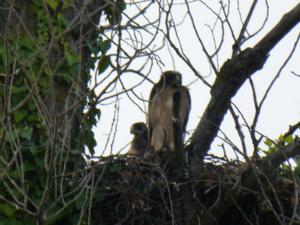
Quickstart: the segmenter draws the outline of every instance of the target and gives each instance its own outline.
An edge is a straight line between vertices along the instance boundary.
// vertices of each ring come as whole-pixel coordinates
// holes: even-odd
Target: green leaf
[[[84,135],[84,143],[87,147],[91,155],[94,155],[95,151],[94,148],[97,144],[96,140],[95,140],[93,131],[90,130],[86,130],[85,134]]]
[[[19,130],[16,129],[9,133],[9,136],[6,136],[6,139],[5,137],[6,141],[12,141],[16,139],[19,135]]]
[[[103,73],[108,67],[110,64],[110,57],[105,55],[102,55],[99,61],[98,66],[98,70],[99,74]]]
[[[27,119],[29,122],[40,122],[39,116],[36,114],[30,114]]]
[[[16,111],[15,115],[14,113],[15,122],[18,123],[24,119],[28,114],[28,112],[24,110],[20,111]]]
[[[12,217],[7,217],[9,218],[4,218],[0,220],[0,225],[22,225],[24,224],[20,221]]]
[[[69,216],[68,215],[69,223],[72,225],[78,225],[78,222],[80,218],[78,217],[81,216],[77,213]],[[88,224],[86,223],[82,223],[82,222],[79,224]]]
[[[15,94],[21,93],[26,91],[28,89],[25,87],[17,87],[13,86],[12,89],[12,93]]]
[[[99,202],[103,201],[105,195],[106,194],[100,191],[97,191],[94,196],[94,198],[95,202]]]
[[[21,131],[20,136],[28,140],[31,140],[33,133],[33,129],[30,127],[26,127]]]
[[[74,65],[75,64],[80,61],[79,56],[75,54],[70,53],[69,51],[65,51],[65,56],[67,61],[70,66]]]
[[[42,76],[39,80],[38,83],[40,84],[43,89],[47,89],[49,86],[49,81],[48,76],[44,75],[46,76]]]
[[[26,225],[35,225],[36,223],[36,222],[33,218],[29,216],[25,216],[22,222],[24,222],[21,224]]]
[[[10,170],[8,173],[10,177],[15,178],[20,178],[21,175],[20,175],[19,171],[15,169],[16,170]]]
[[[4,214],[5,216],[12,217],[15,213],[16,209],[10,205],[6,203],[2,203],[4,204],[0,204],[0,213]]]
[[[26,36],[22,38],[21,37],[20,44],[20,45],[30,50],[32,50],[34,47],[34,40],[30,37]]]
[[[35,156],[41,152],[41,150],[40,149],[36,147],[32,147],[31,149],[30,147],[30,152],[31,152],[33,156]]]
[[[111,40],[105,40],[101,42],[100,42],[99,46],[101,50],[101,51],[104,55],[111,47]]]
[[[264,143],[269,147],[272,147],[273,145],[273,141],[270,139],[266,139]]]
[[[20,87],[12,86],[12,93],[14,94],[18,94],[26,91],[28,89],[25,87]],[[4,91],[4,85],[2,84],[0,84],[0,88],[1,92]]]
[[[294,140],[293,136],[292,135],[288,135],[288,136],[284,138],[284,142],[286,142],[288,144],[292,143]]]
[[[73,6],[74,4],[73,0],[64,0],[63,3],[63,10],[67,9],[68,8]]]
[[[280,142],[281,141],[284,141],[284,135],[281,134],[279,137]]]
[[[35,163],[39,166],[40,169],[44,169],[45,164],[44,159],[44,158],[35,157],[34,159]]]
[[[82,208],[84,205],[86,201],[87,195],[86,197],[86,193],[84,190],[79,196],[76,201],[76,208],[78,209],[82,209]]]
[[[61,0],[46,0],[47,4],[54,10],[56,10],[57,7],[60,1]]]
[[[38,168],[36,164],[34,162],[30,161],[26,161],[24,164],[23,168],[25,172],[36,171]]]
[[[120,166],[117,164],[113,164],[110,168],[110,172],[114,173],[120,171]]]
[[[114,3],[116,4],[112,4],[105,8],[105,11],[107,18],[109,21],[111,25],[115,25],[121,22],[122,18],[122,11],[126,8],[126,4],[125,4],[124,0],[118,0]]]
[[[23,199],[24,196],[23,193],[19,193],[21,192],[13,188],[10,189],[10,190],[12,194],[15,198],[16,199],[23,201],[20,199]],[[17,178],[18,180],[21,176],[19,173]]]
[[[6,54],[5,48],[2,46],[0,46],[0,59],[1,59],[5,60],[6,56],[5,58],[5,52]]]
[[[62,13],[58,13],[57,15],[57,19],[59,23],[60,23],[65,27],[67,27],[69,24],[70,23],[68,19],[65,17],[64,16]]]

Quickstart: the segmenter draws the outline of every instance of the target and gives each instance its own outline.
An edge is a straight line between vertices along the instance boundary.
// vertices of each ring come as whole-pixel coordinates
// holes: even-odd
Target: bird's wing
[[[151,90],[149,98],[148,106],[147,121],[148,127],[149,129],[148,134],[149,140],[151,143],[151,139],[153,131],[153,111],[156,109],[153,109],[153,102],[157,94],[159,88],[158,86],[160,85],[156,84],[155,84]]]
[[[186,130],[187,123],[189,118],[189,115],[191,107],[191,97],[188,88],[184,86],[183,85],[180,89],[181,97],[181,113],[180,111],[182,122],[182,131],[185,132]]]

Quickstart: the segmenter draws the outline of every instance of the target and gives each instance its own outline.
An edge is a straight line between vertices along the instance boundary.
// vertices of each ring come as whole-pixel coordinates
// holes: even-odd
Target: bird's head
[[[182,86],[182,76],[179,72],[175,71],[167,71],[163,73],[161,78],[165,83],[165,85],[170,85],[175,87],[179,87]]]
[[[148,129],[147,131],[147,127],[145,123],[143,122],[139,122],[135,123],[131,126],[130,131],[130,133],[136,136],[140,136],[142,134],[147,133]]]

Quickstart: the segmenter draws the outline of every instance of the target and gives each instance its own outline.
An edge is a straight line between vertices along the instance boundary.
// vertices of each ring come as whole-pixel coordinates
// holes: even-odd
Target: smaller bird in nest
[[[146,124],[143,122],[137,122],[132,125],[130,129],[130,133],[134,135],[130,148],[128,152],[128,155],[135,156],[144,156],[145,153],[149,150],[148,131]]]

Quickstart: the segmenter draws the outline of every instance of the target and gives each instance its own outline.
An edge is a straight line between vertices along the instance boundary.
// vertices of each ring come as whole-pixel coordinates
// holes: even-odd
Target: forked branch
[[[231,99],[237,92],[248,78],[263,67],[267,59],[270,52],[282,38],[290,32],[300,21],[300,3],[293,9],[284,15],[277,25],[259,42],[252,48],[248,48],[238,54],[225,62],[219,72],[211,90],[211,99],[194,133],[193,132],[191,143],[187,148],[193,152],[192,162],[192,166],[196,166],[200,164],[210,147],[219,130],[219,128],[225,115],[228,110]]]

